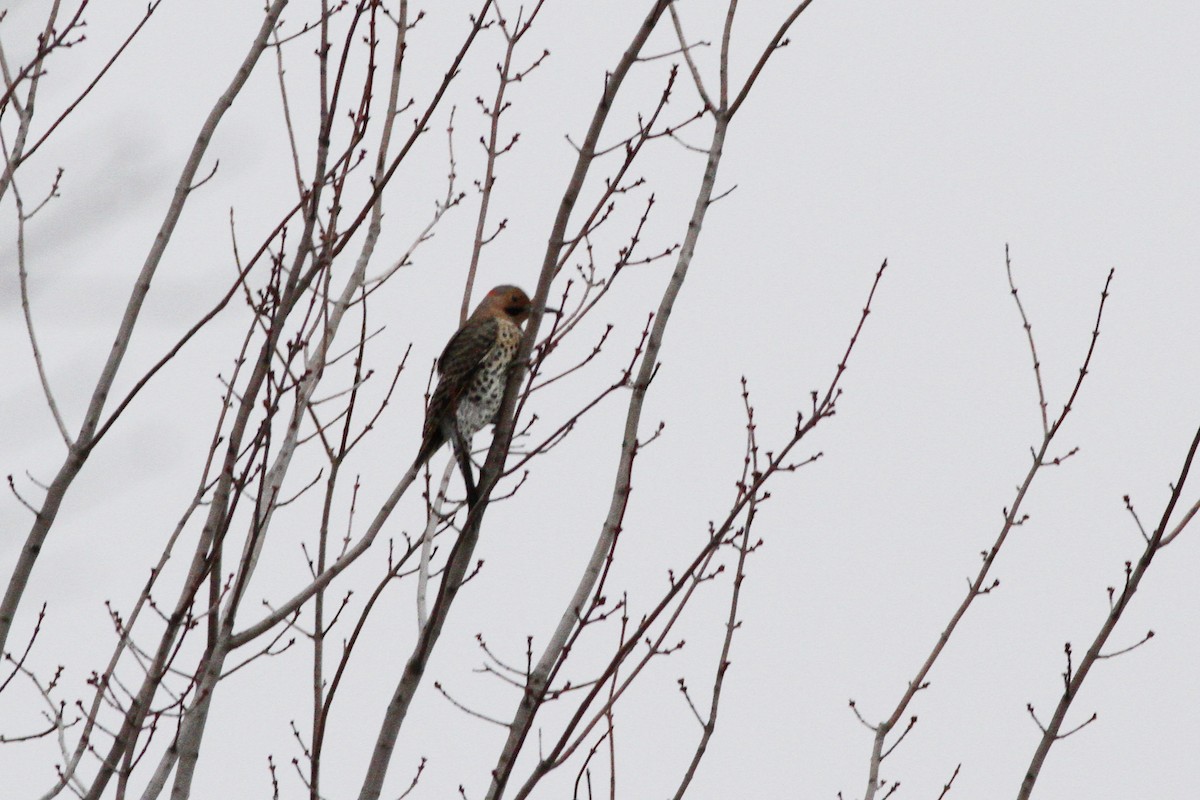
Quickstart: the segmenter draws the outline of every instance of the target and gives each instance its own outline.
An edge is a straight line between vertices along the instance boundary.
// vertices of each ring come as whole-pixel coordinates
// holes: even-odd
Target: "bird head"
[[[506,316],[516,324],[520,325],[528,318],[532,305],[530,300],[524,291],[514,285],[502,285],[494,288],[487,294],[472,316]]]

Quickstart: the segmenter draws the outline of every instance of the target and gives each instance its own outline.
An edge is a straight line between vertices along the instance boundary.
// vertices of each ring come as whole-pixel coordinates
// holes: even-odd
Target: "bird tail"
[[[426,431],[413,468],[420,469],[449,439],[456,460],[463,478],[465,490],[469,507],[474,507],[478,498],[478,493],[472,470],[469,446],[458,431],[452,427],[449,422],[440,427],[435,427]]]

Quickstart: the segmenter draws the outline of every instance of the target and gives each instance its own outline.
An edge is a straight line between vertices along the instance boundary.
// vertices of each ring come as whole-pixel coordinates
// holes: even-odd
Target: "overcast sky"
[[[766,544],[752,559],[717,732],[690,798],[861,797],[872,737],[846,707],[851,697],[870,721],[887,715],[947,622],[996,533],[1042,431],[1029,351],[1005,276],[1005,244],[1038,345],[1051,414],[1061,410],[1087,350],[1106,273],[1116,270],[1091,370],[1054,452],[1080,452],[1036,481],[1019,527],[993,570],[1002,586],[974,605],[910,710],[921,722],[883,767],[903,798],[934,798],[960,762],[951,798],[1013,798],[1039,735],[1025,704],[1048,715],[1060,696],[1064,641],[1086,648],[1108,610],[1106,594],[1142,545],[1121,497],[1130,495],[1146,523],[1157,520],[1200,418],[1200,301],[1199,8],[1193,3],[816,0],[775,55],[731,129],[717,191],[736,188],[712,207],[668,334],[643,421],[644,436],[665,420],[664,436],[639,456],[618,569],[634,608],[643,610],[731,502],[744,442],[739,377],[748,378],[765,450],[785,442],[811,391],[828,385],[881,261],[890,263],[846,377],[837,413],[803,446],[822,460],[777,482],[756,526]],[[259,4],[167,0],[144,34],[59,134],[18,175],[26,198],[42,197],[57,166],[65,169],[61,195],[27,230],[31,296],[49,372],[69,427],[76,429],[132,285],[200,122],[234,72],[259,22]],[[32,659],[44,674],[65,663],[65,698],[81,697],[113,645],[103,600],[126,610],[195,484],[245,317],[233,308],[148,390],[90,460],[70,494],[28,590],[14,636],[21,647],[43,600],[50,610]],[[482,796],[501,738],[498,728],[455,712],[431,687],[435,679],[480,710],[508,719],[518,695],[478,673],[477,633],[519,662],[529,634],[544,642],[573,588],[605,515],[624,417],[624,398],[601,407],[513,500],[492,510],[479,552],[487,566],[456,605],[393,761],[390,786],[400,793],[422,755],[431,760],[416,797]],[[1096,666],[1068,720],[1099,720],[1053,748],[1035,796],[1103,800],[1183,797],[1195,791],[1200,531],[1189,531],[1158,555],[1109,650],[1158,634],[1146,647]],[[483,163],[475,95],[490,97],[501,42],[493,32],[470,60],[409,166],[390,188],[380,264],[408,246],[445,190],[447,112],[455,107],[459,184],[469,197],[374,303],[376,369],[387,374],[413,345],[392,406],[357,462],[366,504],[386,495],[416,449],[427,370],[456,324]],[[479,283],[534,286],[551,221],[581,138],[607,70],[623,50],[647,3],[548,0],[525,52],[552,51],[544,66],[513,90],[510,126],[522,139],[501,164],[497,204],[509,227],[485,253]],[[205,157],[221,166],[190,204],[153,287],[117,395],[218,297],[231,273],[229,208],[246,243],[262,235],[295,200],[272,57],[260,64]],[[221,688],[193,797],[270,797],[267,754],[286,767],[298,753],[287,723],[308,724],[306,652],[248,669]],[[674,683],[682,676],[706,698],[727,596],[724,585],[694,607],[685,651],[655,663],[620,714],[619,796],[650,799],[671,793],[699,732]],[[4,198],[0,266],[0,472],[49,480],[63,448],[38,386],[17,294],[12,196]],[[411,585],[385,595],[331,733],[326,776],[329,798],[353,797],[416,624]],[[549,420],[611,381],[628,356],[671,271],[665,260],[629,273],[592,328],[614,323],[612,343],[587,380],[533,400],[530,409]],[[704,158],[661,139],[643,168],[660,204],[647,231],[647,251],[681,241]],[[88,10],[87,41],[52,63],[38,101],[49,113],[70,100],[136,21],[138,10],[99,4]],[[477,3],[435,2],[413,34],[407,95],[426,96]],[[251,595],[279,600],[305,579],[299,543],[312,524],[298,514],[272,543]],[[0,746],[4,796],[34,797],[53,783],[54,742]],[[734,32],[734,74],[740,78],[790,7],[784,2],[742,3]],[[640,65],[603,141],[615,141],[662,89],[671,58]],[[24,64],[46,3],[26,0],[0,23],[8,63]],[[312,131],[311,42],[288,51],[300,136]],[[0,505],[0,571],[7,581],[30,515],[8,494]],[[41,724],[26,684],[0,697],[0,735],[19,735]],[[691,38],[718,41],[723,4],[690,0],[679,7]],[[409,496],[389,521],[389,537],[424,526],[420,498]],[[668,113],[685,120],[699,101],[682,73]],[[384,568],[382,547],[350,579],[363,592]],[[692,145],[707,143],[707,119],[680,133]],[[313,10],[298,2],[283,15],[293,31]],[[712,80],[717,48],[699,49],[699,65]],[[567,797],[572,773],[547,786],[545,796]],[[676,47],[664,24],[646,52]],[[282,796],[307,796],[289,771]]]

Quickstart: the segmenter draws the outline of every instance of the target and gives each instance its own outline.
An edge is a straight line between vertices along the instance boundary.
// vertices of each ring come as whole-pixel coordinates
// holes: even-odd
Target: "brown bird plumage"
[[[461,444],[468,449],[473,435],[486,425],[494,422],[500,407],[510,365],[521,342],[522,331],[520,325],[528,318],[531,308],[530,299],[519,287],[501,284],[490,291],[468,319],[450,339],[437,362],[439,381],[428,406],[417,463],[422,464],[455,435],[461,436]],[[457,453],[471,499],[474,492],[467,453]]]

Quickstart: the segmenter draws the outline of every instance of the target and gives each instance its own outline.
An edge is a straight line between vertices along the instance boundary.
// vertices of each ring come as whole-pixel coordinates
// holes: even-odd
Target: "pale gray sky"
[[[811,390],[827,385],[882,259],[890,264],[847,375],[838,413],[803,448],[824,458],[776,484],[756,526],[766,545],[752,560],[717,733],[690,798],[861,797],[872,738],[846,707],[850,697],[871,721],[886,716],[957,605],[1025,471],[1041,425],[1027,344],[1004,275],[1005,243],[1038,343],[1051,413],[1061,409],[1086,350],[1106,272],[1117,269],[1096,355],[1057,451],[1080,454],[1041,476],[993,573],[1002,586],[974,605],[911,710],[921,721],[882,770],[903,798],[934,798],[961,761],[951,798],[1013,798],[1039,735],[1025,704],[1047,716],[1060,695],[1064,641],[1084,649],[1108,611],[1105,587],[1119,584],[1142,542],[1121,501],[1129,493],[1147,525],[1156,521],[1200,417],[1198,278],[1200,11],[1194,3],[815,1],[772,61],[731,129],[717,189],[738,188],[712,208],[667,337],[642,430],[667,422],[662,438],[640,455],[616,575],[640,614],[731,502],[745,435],[738,377],[749,379],[765,450],[786,439]],[[61,194],[28,228],[32,302],[51,378],[70,428],[75,427],[200,119],[229,80],[259,19],[259,4],[170,1],[67,126],[18,175],[25,196],[41,197],[58,165],[66,170]],[[435,679],[478,710],[507,719],[518,695],[474,671],[476,633],[519,663],[529,634],[543,640],[556,622],[604,519],[624,416],[623,398],[600,408],[512,501],[493,509],[479,551],[487,566],[457,603],[394,757],[389,788],[400,794],[420,756],[430,760],[416,797],[482,796],[501,738],[497,728],[456,712],[432,688]],[[21,644],[43,599],[51,605],[31,661],[45,674],[65,663],[64,698],[81,696],[113,644],[103,600],[126,609],[194,486],[245,315],[233,307],[158,378],[94,455],[72,490],[29,587],[15,637]],[[1157,631],[1145,648],[1097,665],[1070,715],[1075,725],[1096,711],[1099,720],[1053,749],[1034,796],[1105,800],[1188,797],[1196,746],[1200,531],[1189,531],[1160,554],[1112,641],[1117,648]],[[490,96],[501,40],[488,33],[389,195],[379,265],[406,248],[444,191],[446,113],[455,104],[459,185],[469,196],[373,304],[375,368],[387,374],[412,342],[410,363],[373,440],[357,455],[365,508],[386,495],[416,448],[427,368],[455,326],[483,159],[475,95]],[[646,3],[548,0],[525,52],[552,51],[543,68],[514,88],[508,125],[522,140],[499,164],[498,211],[510,226],[485,253],[479,285],[513,282],[532,290],[556,204],[594,101]],[[272,59],[263,60],[220,130],[204,163],[221,167],[190,204],[150,294],[117,395],[214,301],[230,273],[229,208],[234,207],[240,243],[255,242],[295,200]],[[307,796],[292,774],[289,720],[307,724],[308,659],[302,646],[273,662],[252,666],[222,686],[202,755],[195,798],[270,798],[267,753],[279,763],[284,797]],[[619,797],[654,798],[670,794],[699,732],[674,683],[681,676],[706,699],[727,596],[723,586],[690,610],[684,651],[655,663],[619,712]],[[409,650],[415,619],[410,584],[386,594],[350,671],[325,756],[328,797],[354,797],[386,702]],[[2,205],[0,471],[47,480],[63,449],[38,388],[17,297],[12,197]],[[671,272],[667,261],[630,270],[592,327],[617,326],[591,377],[535,397],[530,410],[552,420],[614,379]],[[681,240],[704,157],[662,139],[641,167],[659,200],[645,239],[650,251]],[[48,113],[68,101],[136,19],[138,8],[90,7],[88,41],[53,61],[39,100]],[[437,2],[414,32],[403,95],[424,97],[477,3]],[[260,596],[280,600],[305,579],[299,544],[313,524],[299,512],[279,524],[245,614],[253,619]],[[4,796],[34,797],[53,783],[54,741],[0,746]],[[788,10],[787,2],[743,3],[734,31],[734,72],[739,77]],[[661,93],[670,58],[638,67],[603,140],[633,131],[633,113]],[[9,63],[24,63],[43,4],[26,0],[0,26]],[[311,43],[288,51],[299,135],[312,134]],[[8,494],[0,506],[0,569],[6,581],[30,517]],[[0,697],[0,735],[18,735],[41,723],[23,684]],[[722,3],[690,0],[680,7],[691,38],[718,39]],[[386,535],[420,532],[424,512],[413,495],[391,516]],[[379,544],[344,584],[365,595],[385,566]],[[684,73],[667,112],[682,120],[698,105]],[[568,797],[574,772],[563,770],[543,796]],[[676,46],[663,24],[646,50],[655,54]],[[293,30],[313,12],[299,2],[283,15]],[[692,144],[706,143],[707,120],[680,134]],[[614,234],[597,248],[609,262],[620,242]],[[715,47],[697,53],[711,77]],[[636,220],[639,199],[618,212]]]

